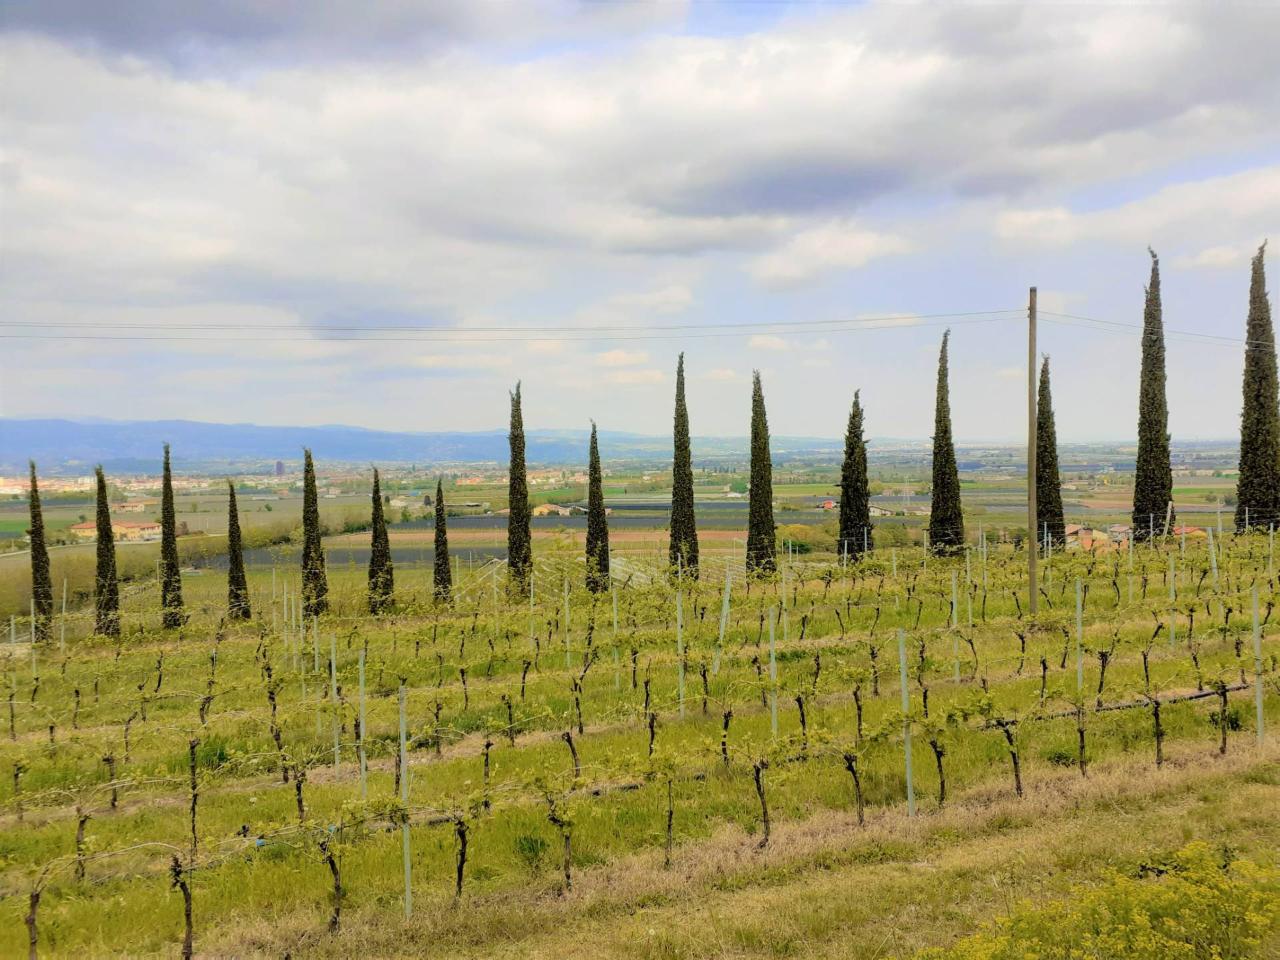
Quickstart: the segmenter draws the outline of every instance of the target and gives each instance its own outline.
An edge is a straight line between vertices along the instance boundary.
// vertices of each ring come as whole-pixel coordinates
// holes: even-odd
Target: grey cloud
[[[278,62],[303,62],[331,58],[415,57],[457,44],[479,41],[539,41],[558,35],[576,36],[618,27],[642,28],[680,14],[683,4],[593,4],[580,0],[465,0],[370,0],[361,3],[350,0],[109,0],[0,0],[0,28],[37,33],[74,43],[158,59],[180,67],[227,68],[263,58]]]

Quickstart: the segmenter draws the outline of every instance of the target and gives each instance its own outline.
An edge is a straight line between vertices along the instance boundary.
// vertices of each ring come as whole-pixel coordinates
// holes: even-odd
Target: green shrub
[[[1099,885],[1083,889],[1066,901],[1041,905],[1024,903],[1010,916],[997,919],[993,930],[968,937],[949,948],[923,951],[916,960],[1158,960],[1246,960],[1264,955],[1268,937],[1280,929],[1280,871],[1245,860],[1231,861],[1198,841],[1183,848],[1165,865],[1143,869],[1138,877],[1112,873]]]

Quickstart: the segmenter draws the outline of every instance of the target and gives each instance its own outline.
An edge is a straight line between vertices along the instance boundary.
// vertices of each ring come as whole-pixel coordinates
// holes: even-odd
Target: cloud
[[[411,362],[413,366],[429,369],[479,370],[504,368],[512,365],[511,356],[503,354],[468,353],[456,354],[426,354],[413,358]]]
[[[638,293],[623,293],[610,298],[607,304],[620,310],[627,311],[667,314],[678,313],[688,308],[694,301],[693,290],[685,283],[672,283],[659,288]]]
[[[607,367],[620,367],[635,366],[647,362],[650,356],[644,351],[630,351],[623,349],[614,349],[596,354],[595,365]]]
[[[1176,257],[1171,261],[1174,267],[1193,269],[1202,268],[1218,268],[1241,265],[1248,262],[1256,249],[1241,245],[1221,245],[1204,248],[1196,253]]]
[[[562,354],[565,349],[565,345],[563,341],[551,340],[530,340],[525,343],[526,350],[531,354],[539,356],[552,356]]]
[[[622,385],[643,385],[661,383],[665,378],[663,371],[655,369],[624,369],[612,371],[605,375],[605,379],[609,382]]]
[[[833,270],[858,268],[879,257],[909,252],[911,244],[901,236],[862,229],[849,222],[833,222],[794,234],[777,249],[754,260],[748,269],[756,280],[767,285],[784,286],[802,283]]]
[[[1280,164],[1171,185],[1131,200],[1096,210],[1076,212],[1062,206],[1046,209],[1011,210],[997,216],[996,233],[1003,241],[1059,248],[1082,242],[1107,242],[1129,245],[1152,244],[1161,254],[1182,248],[1196,251],[1172,256],[1171,260],[1187,266],[1220,266],[1239,261],[1250,248],[1247,244],[1215,242],[1238,238],[1242,233],[1260,239],[1280,224]]]
[[[6,0],[5,21],[8,28],[39,32],[78,43],[159,58],[183,66],[210,64],[225,67],[251,57],[291,62],[325,58],[408,57],[444,51],[457,44],[482,40],[502,43],[584,38],[605,30],[642,29],[683,16],[683,4],[596,4],[570,0],[528,0],[516,5],[498,0],[470,0],[466,4],[377,2],[356,8],[342,0],[311,0],[304,4],[247,0],[223,0],[208,4],[157,3],[152,0],[116,0],[108,7],[93,0]]]
[[[321,342],[318,326],[526,327],[543,341],[479,345],[496,370],[502,357],[574,397],[557,401],[569,420],[608,371],[641,377],[673,369],[677,343],[630,367],[596,367],[599,341],[570,344],[535,327],[648,326],[724,322],[843,316],[853,303],[885,308],[867,327],[912,327],[934,311],[1005,305],[1014,258],[1054,257],[1056,282],[1087,297],[1088,313],[1104,316],[1106,271],[1080,268],[1105,243],[1156,246],[1171,264],[1213,267],[1278,231],[1280,182],[1274,134],[1280,115],[1280,61],[1273,55],[1280,10],[1272,5],[1079,6],[807,5],[728,34],[703,29],[686,4],[580,4],[569,1],[442,3],[157,4],[148,0],[10,0],[3,15],[0,180],[0,314],[105,325],[131,312],[151,318],[280,316],[291,341],[262,345],[232,332],[215,343],[10,341],[22,388],[5,383],[7,407],[233,409],[214,392],[159,395],[149,372],[183,368],[249,378],[238,410],[285,422],[322,415],[379,421],[421,403],[422,349],[439,370],[464,369],[452,346]],[[687,349],[713,370],[749,370],[752,352],[777,338],[690,339]],[[41,377],[96,356],[131,374],[120,389],[90,377],[75,391],[54,390]],[[446,413],[453,422],[501,423],[506,393],[478,390]],[[308,386],[318,369],[344,388],[387,373],[376,393]],[[778,366],[802,375],[806,340],[794,339]],[[832,356],[855,362],[849,336],[833,337]]]
[[[775,351],[785,351],[789,349],[789,345],[787,341],[780,336],[772,335],[765,335],[757,334],[749,337],[748,342],[748,347],[752,349]]]
[[[706,371],[702,376],[702,378],[710,381],[723,382],[731,381],[737,379],[738,375],[733,369],[727,368],[713,368]]]

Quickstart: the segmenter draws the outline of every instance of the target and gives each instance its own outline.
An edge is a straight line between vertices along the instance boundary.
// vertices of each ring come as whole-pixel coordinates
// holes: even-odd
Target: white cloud
[[[532,340],[525,343],[526,350],[531,354],[542,356],[549,356],[563,354],[565,346],[564,341],[550,340]]]
[[[1221,245],[1204,248],[1196,253],[1176,257],[1171,261],[1174,267],[1193,269],[1202,268],[1217,268],[1237,266],[1248,262],[1256,249],[1241,245]]]
[[[605,375],[605,379],[609,382],[622,385],[640,385],[661,383],[665,378],[663,371],[655,369],[622,369],[612,371]]]
[[[694,302],[693,290],[685,283],[673,283],[651,290],[638,293],[624,293],[611,298],[607,303],[622,310],[646,313],[672,314],[684,311]]]
[[[455,354],[426,354],[416,357],[411,361],[413,365],[427,369],[479,370],[504,368],[512,365],[511,356],[503,354],[468,353],[459,353]]]
[[[1015,258],[1054,257],[1063,289],[1080,290],[1094,316],[1110,309],[1080,261],[1110,256],[1097,243],[1152,244],[1176,265],[1226,266],[1280,226],[1280,166],[1186,182],[1188,171],[1231,170],[1275,156],[1280,62],[1273,54],[1280,10],[1268,5],[1078,6],[818,5],[725,34],[682,32],[683,7],[653,17],[601,11],[586,35],[522,10],[493,25],[483,13],[441,14],[442,47],[386,24],[433,22],[431,11],[375,11],[344,35],[350,14],[333,2],[307,15],[269,14],[266,39],[217,27],[251,4],[218,5],[211,44],[187,42],[181,3],[145,20],[81,5],[75,28],[111,32],[102,44],[81,44],[17,29],[0,34],[6,82],[0,162],[0,312],[11,318],[54,317],[101,325],[133,311],[159,320],[278,312],[292,342],[9,342],[22,387],[6,383],[6,404],[112,413],[168,409],[180,416],[216,409],[283,422],[322,416],[382,424],[421,403],[422,369],[502,369],[542,382],[540,417],[577,422],[584,399],[608,371],[657,384],[681,345],[665,344],[631,367],[596,367],[597,342],[482,343],[469,361],[455,346],[320,342],[310,331],[320,325],[649,327],[672,315],[705,325],[741,311],[743,319],[836,318],[856,302],[895,312],[866,326],[912,327],[932,310],[1005,305]],[[752,351],[788,345],[777,336],[689,342],[716,381],[749,369]],[[451,423],[502,423],[505,392],[478,389],[440,414]],[[134,376],[85,378],[69,390],[52,388],[58,371],[93,356]],[[160,394],[149,371],[190,369],[205,391]],[[802,376],[808,338],[776,355],[783,373]],[[218,370],[242,379],[244,400],[217,394]],[[634,429],[651,418],[634,402],[617,412]],[[377,393],[341,389],[386,372]],[[831,355],[859,361],[840,336]],[[742,297],[743,272],[762,287]]]
[[[647,362],[650,356],[644,351],[631,351],[623,349],[614,349],[596,354],[595,365],[607,367],[619,367],[636,366]]]
[[[901,236],[862,229],[849,222],[836,222],[819,226],[794,234],[777,249],[754,260],[749,269],[754,279],[767,285],[783,286],[801,283],[833,270],[859,268],[878,257],[909,252],[911,245]]]
[[[749,337],[748,342],[748,346],[753,349],[775,351],[786,351],[790,348],[788,342],[781,336],[757,334]]]
[[[713,368],[706,371],[703,375],[703,379],[720,382],[731,381],[737,379],[738,375],[733,369],[727,368]]]
[[[1002,239],[1020,244],[1030,243],[1060,248],[1079,242],[1111,242],[1129,245],[1150,244],[1159,252],[1190,248],[1195,253],[1176,254],[1170,259],[1187,266],[1219,266],[1234,262],[1235,251],[1250,250],[1249,245],[1231,241],[1243,235],[1260,240],[1280,225],[1280,163],[1227,175],[1172,185],[1121,204],[1078,214],[1064,207],[1007,211],[996,218],[996,234]]]

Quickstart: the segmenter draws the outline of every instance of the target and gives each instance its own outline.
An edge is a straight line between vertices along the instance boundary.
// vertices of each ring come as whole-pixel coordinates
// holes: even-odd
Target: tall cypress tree
[[[373,473],[371,554],[368,572],[368,601],[370,613],[376,615],[387,609],[393,601],[394,585],[393,567],[380,484],[379,471],[375,468]]]
[[[228,618],[232,620],[247,620],[251,617],[250,600],[244,563],[241,530],[238,515],[238,508],[234,482],[228,479],[228,612]]]
[[[164,443],[161,516],[161,592],[163,625],[165,629],[175,629],[182,626],[185,620],[183,605],[180,568],[176,538],[176,521],[172,483],[169,443]]]
[[[1264,257],[1266,245],[1264,241],[1252,261],[1243,382],[1243,404],[1235,521],[1237,532],[1243,532],[1249,527],[1265,529],[1280,519],[1280,422],[1275,341],[1265,280]]]
[[[753,371],[752,409],[750,443],[749,523],[746,556],[746,567],[748,574],[767,575],[776,571],[776,532],[772,503],[772,468],[768,424],[759,371]]]
[[[863,410],[860,403],[860,392],[856,390],[847,426],[841,476],[841,488],[839,512],[839,551],[855,559],[872,546],[867,454],[863,430]]]
[[[1132,522],[1135,540],[1146,540],[1153,532],[1159,535],[1163,532],[1165,514],[1172,499],[1172,482],[1166,389],[1165,355],[1158,257],[1149,247],[1152,264],[1145,300],[1140,383],[1138,438]],[[1170,510],[1170,527],[1174,521]]]
[[[673,569],[683,568],[684,573],[693,578],[698,576],[699,550],[695,518],[689,422],[686,403],[683,353],[680,353],[677,366],[674,423],[673,483],[670,522],[669,563]]]
[[[608,591],[610,575],[609,539],[602,487],[602,473],[598,449],[596,425],[593,420],[589,443],[588,498],[588,509],[586,543],[586,585],[593,594]]]
[[[514,588],[521,594],[528,594],[532,560],[529,503],[525,459],[525,442],[521,403],[521,386],[519,381],[510,396],[511,404],[509,438],[510,455],[509,476],[508,558],[509,575]]]
[[[1038,390],[1036,469],[1037,538],[1043,538],[1046,529],[1051,543],[1057,547],[1065,544],[1065,528],[1056,438],[1056,428],[1051,396],[1049,359],[1046,355],[1042,362]]]
[[[939,358],[936,393],[935,426],[933,444],[931,509],[928,529],[931,551],[937,554],[959,553],[965,541],[964,524],[957,464],[954,450],[949,403],[949,330],[944,333]]]
[[[95,468],[97,498],[96,507],[96,532],[97,536],[95,586],[95,633],[106,636],[119,637],[121,632],[121,620],[119,606],[119,590],[114,543],[114,537],[109,508],[106,482],[103,469],[100,465]]]
[[[37,480],[36,465],[30,460],[30,492],[29,496],[31,577],[32,583],[32,598],[35,618],[33,627],[35,637],[39,642],[48,639],[53,615],[53,592],[49,560]]]
[[[316,479],[311,451],[304,448],[303,533],[302,575],[302,595],[304,615],[309,618],[325,613],[328,608],[328,591],[324,552],[322,545]]]
[[[434,535],[434,583],[433,592],[436,600],[447,604],[451,600],[452,573],[450,564],[446,520],[446,511],[442,485],[442,480],[438,478],[436,496],[434,507],[435,524]]]

